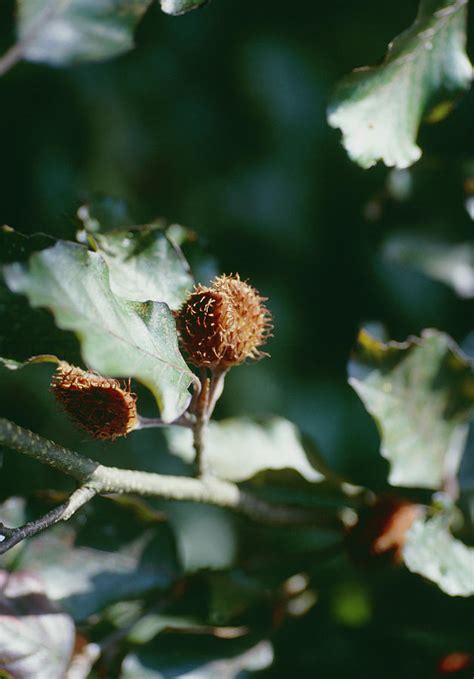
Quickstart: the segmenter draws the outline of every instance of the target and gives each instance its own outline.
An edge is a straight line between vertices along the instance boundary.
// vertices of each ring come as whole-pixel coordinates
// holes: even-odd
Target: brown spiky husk
[[[178,331],[181,343],[189,358],[190,362],[197,366],[223,370],[241,363],[248,358],[259,358],[264,355],[259,348],[266,342],[272,329],[270,312],[264,305],[266,298],[261,297],[256,290],[237,275],[233,276],[224,275],[215,279],[210,287],[198,285],[185,302],[176,316]]]
[[[130,384],[121,384],[118,380],[104,377],[90,371],[86,371],[62,361],[58,367],[51,384],[54,395],[69,417],[92,437],[96,439],[111,440],[126,435],[137,425],[136,395],[130,392]]]

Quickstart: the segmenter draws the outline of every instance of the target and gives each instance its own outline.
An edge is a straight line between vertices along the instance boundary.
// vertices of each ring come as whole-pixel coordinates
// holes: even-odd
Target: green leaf
[[[167,237],[160,224],[152,224],[147,226],[124,230],[112,231],[105,234],[97,233],[93,237],[99,251],[109,267],[111,289],[114,294],[129,300],[144,302],[148,300],[167,303],[171,309],[177,309],[183,302],[194,283],[189,267],[179,247]]]
[[[152,0],[18,0],[18,34],[23,56],[28,61],[62,65],[88,60],[100,60],[116,56],[133,48],[133,31]]]
[[[243,679],[252,675],[254,671],[263,670],[273,663],[273,648],[269,641],[261,641],[250,648],[242,649],[243,644],[248,642],[214,639],[203,639],[202,635],[187,636],[185,646],[180,635],[168,635],[158,639],[146,648],[137,653],[131,653],[124,658],[119,679],[172,679],[178,677],[182,679],[204,679],[213,677],[221,679]],[[233,648],[238,649],[240,646],[241,651],[232,653]]]
[[[6,225],[0,226],[0,264],[4,264],[17,261],[25,261],[32,253],[54,245],[55,239],[48,235],[41,233],[33,234],[29,236],[23,234]]]
[[[14,264],[5,267],[6,280],[12,291],[25,294],[33,307],[47,307],[53,312],[57,324],[60,328],[74,331],[80,339],[83,359],[88,367],[108,376],[135,377],[152,391],[156,398],[164,421],[171,421],[184,411],[189,399],[188,388],[193,378],[178,349],[175,321],[167,304],[155,302],[139,303],[127,301],[115,296],[110,288],[107,265],[99,254],[90,252],[83,246],[61,241],[54,246],[30,257],[28,265]]]
[[[180,15],[185,13],[191,10],[196,9],[205,5],[209,0],[160,0],[161,10],[167,14],[174,15]]]
[[[430,238],[416,235],[410,236],[392,236],[384,245],[383,254],[388,260],[420,270],[426,275],[450,286],[460,297],[469,298],[474,297],[474,244],[469,242],[457,244],[452,244]]]
[[[232,516],[222,508],[185,502],[174,503],[167,507],[167,514],[175,536],[180,563],[184,572],[189,573],[205,569],[217,570],[231,567],[235,560],[237,552],[237,539]]]
[[[32,309],[26,300],[12,293],[0,279],[0,363],[10,369],[17,369],[26,364],[32,356],[54,352],[70,363],[78,363],[80,354],[78,342],[74,335],[57,329],[50,315],[42,309]],[[32,253],[52,246],[56,242],[54,238],[41,233],[28,236],[3,225],[0,229],[0,264],[27,260]]]
[[[16,679],[45,679],[65,676],[73,651],[75,639],[75,627],[71,617],[62,611],[46,596],[41,580],[31,573],[23,572],[10,573],[0,570],[0,668]]]
[[[390,463],[389,481],[392,485],[438,489],[445,479],[453,477],[457,471],[465,445],[469,418],[474,406],[474,366],[460,351],[458,346],[445,334],[429,329],[418,338],[413,338],[404,343],[391,342],[384,344],[363,331],[359,334],[359,343],[349,367],[349,381],[378,425],[381,436],[381,453]]]
[[[449,530],[449,517],[447,513],[441,513],[429,519],[417,519],[408,532],[403,554],[404,562],[411,572],[417,573],[434,582],[445,592],[452,596],[461,596],[466,597],[474,595],[474,548],[468,546],[453,537]]]
[[[130,540],[121,539],[120,528],[116,522],[110,524],[101,548],[84,545],[74,545],[76,538],[74,529],[70,526],[58,526],[27,542],[19,558],[21,568],[33,571],[43,582],[49,598],[58,603],[77,621],[81,621],[115,601],[138,596],[153,588],[167,589],[173,581],[177,569],[169,527],[164,524],[147,529]]]
[[[205,451],[203,458],[205,468],[216,477],[237,482],[248,480],[262,471],[290,469],[297,471],[302,477],[311,482],[323,481],[324,476],[311,465],[296,428],[291,422],[279,417],[274,417],[259,423],[248,418],[229,419],[218,422],[211,421],[206,435]],[[189,463],[194,459],[191,431],[172,427],[167,433],[170,451]]]
[[[467,0],[421,0],[418,14],[414,24],[391,43],[384,61],[378,66],[357,69],[340,81],[331,100],[328,113],[329,124],[343,131],[343,144],[351,158],[364,168],[372,167],[380,159],[388,166],[403,168],[409,166],[420,158],[422,152],[415,142],[422,117],[430,112],[432,121],[438,120],[451,108],[450,104],[458,93],[469,88],[472,78],[472,66],[465,52]]]

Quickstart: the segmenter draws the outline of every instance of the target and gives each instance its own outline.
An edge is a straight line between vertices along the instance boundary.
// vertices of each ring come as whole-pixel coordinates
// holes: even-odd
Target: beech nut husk
[[[266,342],[272,329],[270,312],[264,305],[266,299],[236,274],[232,276],[225,275],[215,278],[210,287],[199,285],[192,291],[176,315],[177,328],[181,345],[187,355],[189,362],[196,366],[218,370],[224,370],[242,363],[248,358],[257,359],[267,355],[260,351],[260,347]]]
[[[116,379],[105,377],[91,371],[86,371],[62,361],[53,376],[51,386],[57,400],[74,423],[90,435],[93,439],[111,440],[127,435],[136,425],[138,421],[136,406],[136,395],[130,392],[130,381],[123,383]]]

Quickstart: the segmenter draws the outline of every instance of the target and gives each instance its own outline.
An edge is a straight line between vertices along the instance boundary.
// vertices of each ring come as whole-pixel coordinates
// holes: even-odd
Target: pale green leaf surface
[[[404,561],[409,570],[419,574],[437,584],[443,591],[452,596],[461,596],[466,597],[474,595],[474,550],[452,536],[449,530],[448,517],[442,513],[427,520],[423,519],[417,519],[408,532],[403,554]]]
[[[392,236],[384,245],[383,255],[389,260],[418,269],[428,276],[449,285],[460,297],[469,298],[474,297],[474,244],[469,242],[457,244],[452,244],[420,236],[400,236]]]
[[[127,51],[133,47],[133,33],[134,29],[150,4],[152,0],[18,0],[18,31],[23,56],[26,60],[61,65],[87,60],[100,60],[112,57]]]
[[[222,645],[222,640],[215,640],[213,658],[209,658],[205,652],[197,650],[195,644],[191,644],[188,634],[187,643],[179,655],[169,652],[165,641],[162,645],[163,649],[161,652],[152,647],[127,655],[123,662],[120,675],[120,679],[171,679],[179,677],[181,679],[243,679],[257,671],[265,669],[271,665],[274,657],[273,648],[270,642],[266,640],[262,640],[252,647],[237,654],[226,657],[224,648],[219,652]]]
[[[178,247],[172,242],[157,224],[139,228],[94,234],[94,239],[109,268],[110,276],[110,286],[113,293],[128,300],[144,302],[149,300],[153,301],[164,302],[172,309],[177,309],[185,299],[194,282],[188,264]]]
[[[216,477],[236,482],[248,480],[260,472],[268,470],[294,469],[309,482],[318,482],[323,480],[323,475],[311,465],[296,428],[291,422],[279,417],[274,417],[264,422],[257,422],[247,418],[235,418],[214,422],[210,422],[206,437],[205,451],[203,458],[205,468]],[[192,434],[189,430],[173,428],[166,432],[171,452],[188,462],[193,462]]]
[[[468,89],[472,78],[472,66],[465,52],[467,0],[421,0],[419,11],[414,24],[391,43],[382,65],[357,69],[340,81],[330,102],[328,120],[331,126],[342,129],[343,143],[350,157],[364,168],[370,167],[381,159],[387,166],[407,167],[419,159],[422,151],[415,142],[422,117],[432,110],[432,118],[439,118],[441,110],[447,110],[451,101],[462,91]],[[436,111],[432,108],[437,104],[441,105]]]
[[[160,0],[161,10],[167,14],[174,15],[178,15],[183,14],[191,10],[196,9],[202,6],[208,2],[208,0]]]
[[[188,388],[192,380],[192,375],[179,352],[174,319],[168,306],[159,302],[134,303],[115,296],[110,289],[107,265],[99,254],[89,252],[84,246],[59,241],[54,247],[32,255],[27,266],[16,264],[5,267],[6,280],[12,291],[25,294],[33,307],[47,307],[53,312],[57,324],[60,328],[74,331],[80,340],[83,359],[87,366],[107,376],[134,377],[148,387],[156,397],[163,419],[170,421],[184,411],[189,399]]]
[[[414,338],[405,343],[392,342],[385,344],[373,338],[364,331],[360,333],[358,346],[349,367],[350,382],[379,427],[381,438],[381,453],[390,463],[389,482],[396,486],[439,488],[445,479],[456,475],[465,446],[469,418],[474,406],[474,366],[447,335],[433,330],[423,332],[422,338]]]

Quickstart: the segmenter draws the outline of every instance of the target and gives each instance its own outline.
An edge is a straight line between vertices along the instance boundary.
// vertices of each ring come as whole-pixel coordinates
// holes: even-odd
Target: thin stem
[[[197,477],[201,477],[205,474],[204,451],[204,436],[208,421],[208,413],[210,389],[210,380],[206,375],[205,371],[202,371],[201,378],[201,390],[198,398],[195,404],[195,420],[193,426],[193,445],[195,453],[195,469]]]
[[[22,526],[15,528],[9,528],[0,522],[0,555],[6,552],[21,541],[32,536],[61,521],[69,519],[78,509],[91,500],[97,491],[93,487],[83,486],[72,493],[68,500],[41,517]]]
[[[187,411],[175,420],[171,422],[165,422],[159,418],[149,418],[138,415],[138,425],[134,428],[137,430],[148,428],[160,428],[170,426],[178,426],[192,428],[194,423],[193,418]]]
[[[10,47],[7,51],[0,59],[0,77],[6,73],[12,68],[22,59],[24,46],[22,43],[17,43]]]
[[[212,371],[211,378],[209,393],[209,398],[207,415],[209,420],[211,418],[215,408],[217,402],[223,392],[225,379],[228,370]]]
[[[66,520],[95,495],[115,493],[120,494],[135,493],[142,496],[154,496],[169,500],[189,501],[209,504],[231,509],[255,520],[277,525],[296,525],[311,524],[332,529],[342,529],[341,521],[326,510],[317,510],[273,504],[240,489],[236,484],[210,477],[196,478],[171,476],[103,466],[47,440],[0,417],[0,443],[65,473],[80,481],[82,485],[71,496],[67,501],[38,520],[17,529],[2,528],[3,540],[0,547],[2,553],[18,542],[61,520]]]
[[[99,464],[38,435],[3,418],[0,418],[0,443],[5,445],[71,476],[81,483],[85,482],[92,474]]]
[[[0,59],[0,78],[18,63],[23,57],[25,51],[28,47],[35,39],[37,34],[54,15],[57,10],[57,6],[54,2],[53,4],[45,8],[42,14],[40,13],[36,21],[32,23],[30,30],[23,38],[7,50],[7,51]]]

